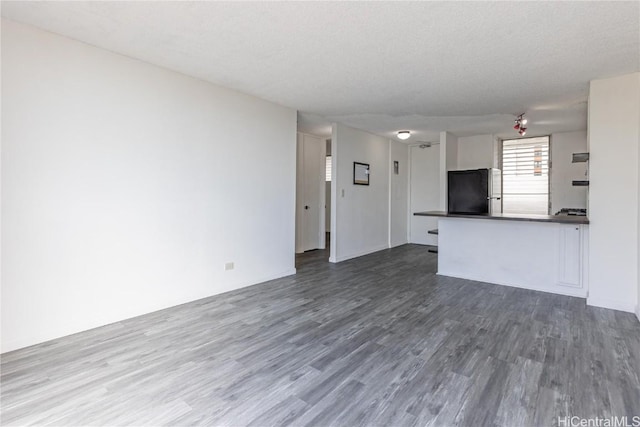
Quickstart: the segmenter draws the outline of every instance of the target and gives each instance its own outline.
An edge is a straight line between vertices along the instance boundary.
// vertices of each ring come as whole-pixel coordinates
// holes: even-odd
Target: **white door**
[[[297,190],[296,213],[297,217],[296,226],[296,253],[314,249],[323,249],[325,245],[325,164],[326,142],[322,138],[299,133],[297,145]]]
[[[440,152],[439,145],[434,144],[430,147],[410,146],[410,153],[410,234],[410,243],[430,245],[437,245],[437,235],[428,234],[428,230],[436,230],[438,221],[435,217],[413,216],[414,212],[440,210]]]
[[[559,249],[559,284],[562,285],[576,287],[581,287],[582,255],[581,250],[582,246],[580,225],[570,225],[560,224],[558,227],[560,240]]]

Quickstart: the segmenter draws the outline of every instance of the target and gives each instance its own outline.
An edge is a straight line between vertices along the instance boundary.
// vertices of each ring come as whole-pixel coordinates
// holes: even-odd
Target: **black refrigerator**
[[[501,170],[493,168],[484,169],[448,171],[448,213],[457,214],[494,214],[502,212],[502,199]]]

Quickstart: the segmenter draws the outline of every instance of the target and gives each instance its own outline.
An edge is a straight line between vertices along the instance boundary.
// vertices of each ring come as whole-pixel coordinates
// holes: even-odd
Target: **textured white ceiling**
[[[530,134],[586,129],[586,104],[589,80],[640,71],[640,2],[229,2],[1,2],[3,16],[266,99],[299,110],[300,129],[326,135],[332,120],[390,137],[398,129],[411,129],[418,139],[434,140],[442,129],[460,136],[488,133],[516,136],[511,128],[515,113],[528,112]]]

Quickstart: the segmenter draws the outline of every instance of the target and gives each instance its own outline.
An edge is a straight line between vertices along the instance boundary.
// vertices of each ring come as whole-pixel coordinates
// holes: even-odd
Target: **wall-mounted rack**
[[[581,153],[572,153],[572,163],[584,163],[589,161],[590,154],[586,152]],[[572,180],[572,186],[589,186],[589,180]],[[584,176],[588,177],[588,166]]]
[[[578,163],[587,162],[589,159],[589,153],[573,153],[572,156],[572,163]]]

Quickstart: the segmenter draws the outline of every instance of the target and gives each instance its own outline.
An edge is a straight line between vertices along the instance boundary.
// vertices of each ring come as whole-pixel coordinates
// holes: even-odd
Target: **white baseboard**
[[[551,286],[546,288],[540,287],[534,287],[510,283],[493,281],[486,278],[478,277],[471,277],[453,272],[442,272],[438,271],[437,275],[450,277],[481,282],[502,286],[506,286],[543,292],[562,295],[582,298],[586,298],[587,291],[583,289],[572,289],[571,287]]]
[[[388,244],[383,244],[385,245],[381,245],[363,250],[358,252],[346,255],[331,257],[329,259],[330,262],[335,263],[340,262],[351,259],[370,254],[382,250],[389,249]]]
[[[293,268],[280,273],[275,274],[266,276],[262,278],[256,279],[258,280],[253,280],[249,283],[244,284],[240,285],[237,289],[262,283],[268,281],[277,279],[297,274],[297,269]]]
[[[634,313],[638,316],[637,307],[632,303],[623,301],[619,301],[588,297],[587,300],[587,305],[627,312]]]
[[[391,243],[389,244],[389,248],[393,248],[407,244],[408,244],[408,241],[406,240],[402,241],[400,241]]]
[[[260,277],[250,281],[218,288],[218,292],[208,295],[194,295],[187,297],[187,301],[177,301],[173,304],[166,306],[162,306],[156,307],[150,310],[144,310],[122,318],[116,318],[104,319],[94,324],[89,325],[85,324],[79,324],[71,325],[65,330],[52,333],[47,333],[35,336],[23,337],[18,340],[2,343],[1,354],[53,340],[63,338],[63,337],[109,325],[113,325],[132,318],[159,311],[189,303],[246,287],[285,277],[296,274],[296,269],[294,268],[285,271]]]

